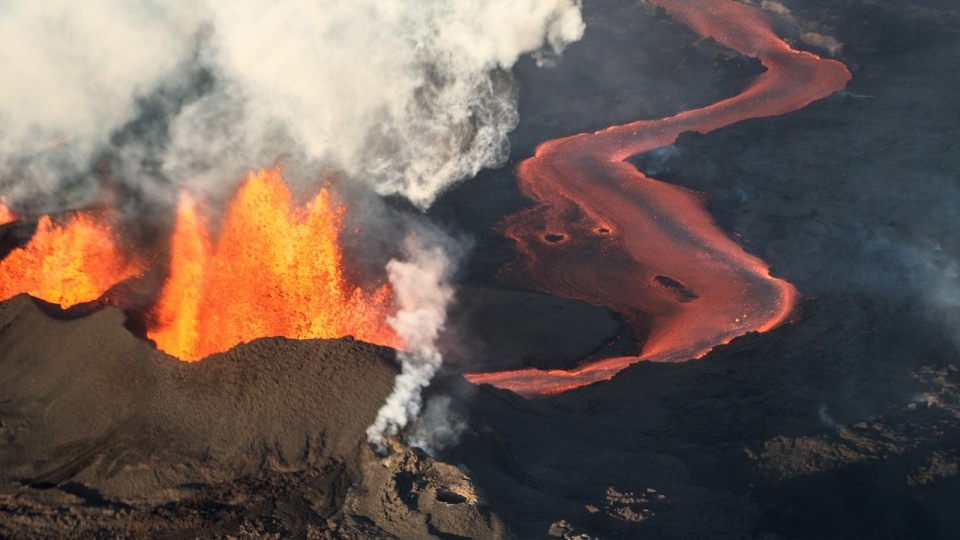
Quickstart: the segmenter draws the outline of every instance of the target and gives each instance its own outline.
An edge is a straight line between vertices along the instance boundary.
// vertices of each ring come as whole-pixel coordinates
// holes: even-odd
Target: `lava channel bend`
[[[606,379],[638,361],[671,362],[699,358],[716,346],[751,331],[767,331],[787,321],[799,295],[787,281],[770,276],[768,265],[744,250],[716,226],[698,193],[646,177],[624,159],[673,143],[682,131],[706,133],[746,119],[774,116],[792,112],[844,88],[852,76],[842,63],[795,50],[773,32],[767,12],[730,0],[651,0],[675,20],[737,52],[758,58],[767,70],[736,96],[664,119],[641,121],[547,142],[538,147],[535,156],[519,164],[517,175],[523,193],[538,204],[505,219],[505,234],[514,241],[532,286],[547,293],[600,305],[618,312],[636,335],[647,335],[640,354],[591,362],[572,370],[521,370],[466,374],[467,379],[477,384],[486,383],[527,396],[551,395]],[[596,259],[598,244],[604,257]]]

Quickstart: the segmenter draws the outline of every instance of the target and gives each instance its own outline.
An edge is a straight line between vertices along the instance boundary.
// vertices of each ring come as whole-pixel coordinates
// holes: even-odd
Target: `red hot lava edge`
[[[664,119],[637,122],[546,142],[516,170],[521,189],[538,206],[506,218],[504,224],[537,288],[547,293],[604,306],[622,315],[631,330],[648,332],[640,356],[608,358],[568,370],[521,370],[465,374],[470,382],[490,384],[528,397],[552,395],[610,378],[628,366],[640,361],[672,362],[701,357],[714,347],[751,331],[767,331],[788,320],[799,294],[790,283],[770,276],[767,264],[746,252],[715,225],[697,192],[648,178],[623,160],[631,156],[673,143],[681,132],[696,131],[704,134],[746,119],[774,116],[794,111],[844,88],[852,76],[842,63],[794,50],[771,30],[768,14],[756,8],[728,0],[652,0],[672,18],[742,54],[758,58],[766,68],[740,95]],[[594,253],[599,242],[604,260],[585,260],[585,253]]]

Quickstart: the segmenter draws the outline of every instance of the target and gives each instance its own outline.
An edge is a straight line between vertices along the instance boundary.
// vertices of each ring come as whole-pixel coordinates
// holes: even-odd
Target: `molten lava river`
[[[798,296],[792,284],[770,276],[766,263],[747,253],[716,227],[699,194],[646,177],[624,159],[672,143],[684,131],[709,132],[745,119],[786,114],[845,87],[851,75],[841,63],[794,50],[771,30],[767,13],[731,0],[652,0],[674,19],[740,53],[758,58],[767,69],[737,96],[660,120],[642,121],[552,141],[538,147],[535,156],[519,164],[517,173],[522,191],[538,205],[506,219],[506,235],[514,241],[529,273],[531,285],[548,293],[598,304],[619,313],[637,335],[648,335],[639,356],[607,358],[568,371],[531,369],[468,374],[469,381],[502,387],[527,396],[551,395],[608,378],[637,361],[679,361],[700,357],[715,346],[751,331],[768,331],[788,319]],[[584,258],[588,245],[602,243],[604,262]]]
[[[646,177],[624,159],[674,142],[682,131],[706,133],[741,120],[789,113],[843,88],[851,76],[843,64],[792,49],[771,30],[767,13],[730,0],[652,0],[676,20],[734,50],[758,58],[766,68],[740,95],[660,120],[641,121],[544,143],[516,170],[523,192],[538,205],[506,219],[504,229],[517,246],[531,285],[548,293],[601,305],[621,314],[636,336],[646,336],[640,356],[607,358],[568,371],[531,369],[467,374],[469,381],[490,384],[529,396],[548,395],[604,380],[637,361],[679,361],[700,357],[712,348],[747,332],[773,329],[789,317],[798,295],[792,284],[770,276],[766,263],[747,253],[716,227],[699,194]],[[277,171],[252,173],[239,190],[213,240],[193,199],[182,194],[167,260],[168,276],[148,317],[147,336],[168,353],[189,362],[259,337],[322,338],[349,335],[378,344],[403,347],[385,320],[393,311],[389,285],[367,291],[347,284],[338,239],[344,207],[333,203],[325,190],[304,206],[296,208]],[[0,261],[0,301],[22,292],[65,307],[100,299],[113,285],[144,273],[154,257],[125,255],[111,230],[109,215],[88,210],[61,221],[42,216],[30,241]],[[17,218],[0,200],[0,225]],[[600,245],[603,261],[588,258]]]

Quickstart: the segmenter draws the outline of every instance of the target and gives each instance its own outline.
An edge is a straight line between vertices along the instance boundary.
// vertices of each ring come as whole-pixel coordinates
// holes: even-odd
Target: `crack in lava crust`
[[[842,63],[794,50],[771,30],[766,12],[730,0],[652,0],[674,19],[740,53],[758,58],[767,69],[740,94],[712,105],[660,120],[642,121],[543,143],[534,156],[519,165],[517,174],[522,191],[539,205],[505,219],[505,234],[514,241],[534,285],[547,293],[601,305],[621,314],[633,332],[648,331],[641,355],[603,359],[568,371],[527,369],[464,375],[470,382],[491,384],[529,397],[555,394],[613,377],[627,366],[640,361],[680,361],[701,357],[714,347],[751,331],[767,331],[786,321],[795,306],[797,291],[789,282],[771,277],[766,263],[747,253],[715,226],[698,193],[646,177],[625,161],[627,157],[673,143],[682,131],[706,133],[745,119],[782,115],[843,89],[852,76]],[[585,247],[602,241],[604,261],[584,260]]]

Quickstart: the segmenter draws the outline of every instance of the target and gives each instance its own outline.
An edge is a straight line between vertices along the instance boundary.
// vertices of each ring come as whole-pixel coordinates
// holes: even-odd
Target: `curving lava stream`
[[[569,370],[522,370],[466,374],[468,381],[489,384],[528,396],[551,395],[606,379],[639,361],[680,361],[700,357],[716,346],[751,331],[768,331],[787,320],[795,304],[798,293],[790,283],[770,276],[766,263],[744,251],[714,224],[698,193],[646,177],[624,159],[674,142],[682,131],[706,133],[745,119],[782,115],[843,89],[852,75],[841,63],[794,50],[771,30],[766,12],[731,0],[651,0],[675,20],[739,53],[759,58],[766,69],[740,95],[660,120],[641,121],[543,143],[533,157],[519,164],[517,172],[521,189],[538,206],[506,218],[505,234],[514,241],[535,287],[548,293],[604,306],[620,314],[634,333],[646,336],[641,355],[604,359]],[[595,259],[598,244],[604,259]]]

